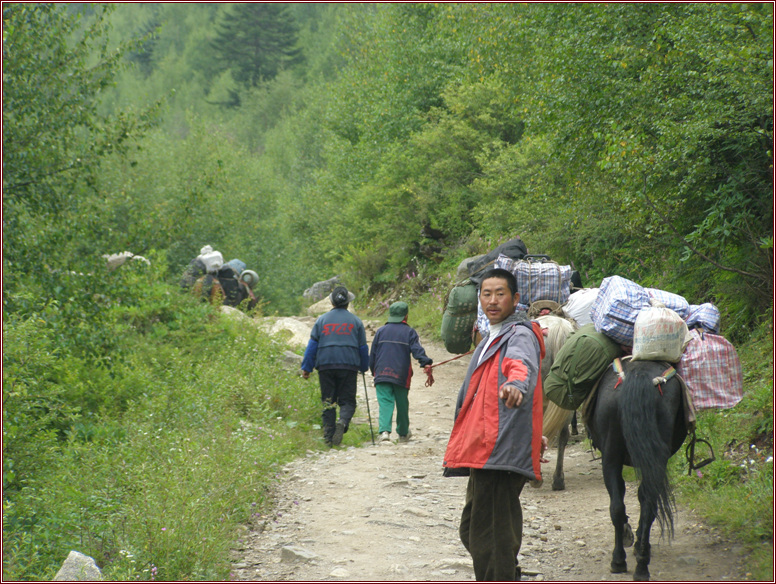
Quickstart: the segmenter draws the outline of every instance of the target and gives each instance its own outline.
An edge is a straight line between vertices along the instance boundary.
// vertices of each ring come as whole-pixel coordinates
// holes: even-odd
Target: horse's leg
[[[625,492],[625,483],[622,477],[623,463],[619,460],[613,460],[604,453],[602,460],[602,467],[605,485],[610,497],[610,516],[614,529],[615,540],[610,569],[612,573],[622,573],[627,571],[626,555],[623,543],[623,536],[627,519],[624,500]]]
[[[571,421],[571,435],[575,435],[575,436],[579,434],[578,429],[578,423],[577,412],[578,411],[574,410]]]
[[[563,467],[565,448],[569,440],[569,424],[565,423],[558,436],[558,446],[556,466],[552,486],[552,490],[556,491],[565,490],[565,479]]]
[[[643,493],[642,486],[640,486],[638,492],[638,496],[640,504],[640,516],[636,536],[636,541],[634,549],[634,553],[637,563],[634,573],[634,580],[639,581],[650,581],[650,573],[648,567],[651,557],[650,532],[656,516],[654,507],[647,502]]]

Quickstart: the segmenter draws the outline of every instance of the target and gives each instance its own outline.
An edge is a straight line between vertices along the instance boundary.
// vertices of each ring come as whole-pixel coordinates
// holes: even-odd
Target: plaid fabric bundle
[[[483,338],[489,334],[489,321],[482,308],[478,302],[478,309],[477,313],[476,326],[480,334]],[[516,312],[522,312],[528,311],[529,307],[521,303],[519,303],[516,308]],[[479,291],[478,294],[479,297]]]
[[[685,321],[689,315],[689,310],[690,306],[686,299],[679,295],[661,290],[652,288],[644,288],[650,298],[657,300],[665,305],[665,307],[670,309],[677,313]]]
[[[501,253],[495,262],[494,267],[506,269],[514,274],[517,280],[517,286],[521,303],[528,305],[539,300],[552,300],[562,305],[568,300],[570,293],[570,283],[572,271],[571,266],[561,266],[554,262],[533,262],[520,259],[516,261]]]
[[[734,346],[723,337],[694,329],[689,332],[693,338],[686,348],[676,369],[684,380],[692,395],[695,409],[728,409],[736,405],[743,398],[743,381],[741,364]]]
[[[707,331],[716,334],[719,332],[720,318],[720,313],[717,307],[710,303],[706,303],[699,305],[689,305],[689,314],[686,320],[687,327],[691,329],[696,326],[701,326]]]
[[[649,296],[643,287],[625,278],[618,276],[613,276],[603,279],[598,294],[591,308],[590,316],[595,326],[596,331],[602,332],[614,340],[625,345],[632,345],[635,321],[640,311],[650,306]]]

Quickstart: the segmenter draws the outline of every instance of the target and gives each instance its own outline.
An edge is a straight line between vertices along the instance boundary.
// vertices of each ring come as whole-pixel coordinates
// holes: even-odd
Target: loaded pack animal
[[[640,476],[638,491],[640,513],[634,550],[636,559],[634,580],[647,581],[650,577],[649,567],[651,553],[650,532],[656,518],[663,534],[667,530],[669,537],[673,534],[674,503],[667,471],[668,460],[682,445],[688,434],[682,384],[677,376],[671,376],[671,364],[655,361],[637,361],[623,360],[622,373],[609,368],[601,379],[597,390],[582,414],[594,448],[601,452],[604,482],[610,497],[610,514],[615,536],[611,565],[612,573],[622,573],[627,571],[625,547],[633,543],[633,533],[628,523],[624,501],[625,485],[622,474],[625,465],[634,467]]]
[[[560,407],[549,400],[544,399],[544,409],[543,435],[551,440],[557,436],[558,440],[558,448],[556,464],[553,476],[552,490],[565,490],[565,479],[563,469],[563,464],[565,449],[570,437],[569,426],[574,416],[574,412]],[[543,382],[549,373],[557,353],[568,338],[576,329],[576,325],[568,319],[552,315],[543,315],[536,319],[547,332],[545,339],[545,356],[541,364],[541,375]]]

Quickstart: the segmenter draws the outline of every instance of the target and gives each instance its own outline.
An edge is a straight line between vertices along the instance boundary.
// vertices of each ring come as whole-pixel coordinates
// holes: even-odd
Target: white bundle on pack
[[[206,245],[201,249],[200,254],[196,259],[200,260],[204,264],[206,272],[210,274],[215,274],[224,264],[222,253],[218,251],[214,251],[210,245]]]
[[[632,354],[633,360],[643,360],[666,361],[670,363],[678,363],[682,356],[684,349],[692,338],[684,321],[678,313],[653,298],[650,300],[651,306],[643,309],[639,313],[635,321]]]
[[[588,288],[577,291],[571,294],[566,302],[562,307],[564,314],[574,320],[580,327],[593,322],[590,315],[592,306],[598,296],[599,288]]]

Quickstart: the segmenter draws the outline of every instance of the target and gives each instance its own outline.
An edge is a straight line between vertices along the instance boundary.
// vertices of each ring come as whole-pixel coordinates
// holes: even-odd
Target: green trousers
[[[409,414],[408,389],[395,384],[383,382],[375,383],[376,392],[379,408],[379,432],[391,432],[394,407],[396,408],[396,431],[399,436],[404,436],[408,435],[409,429]]]
[[[527,480],[525,476],[507,471],[471,469],[459,531],[461,541],[472,557],[476,581],[511,581],[520,580],[520,570],[517,564],[517,557],[522,541],[522,511],[519,497]]]

